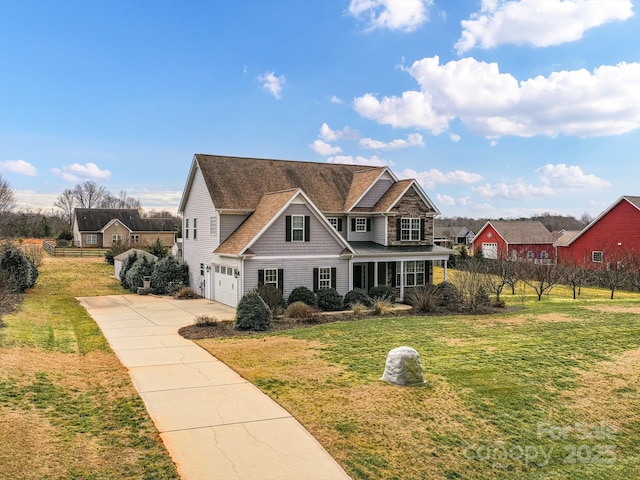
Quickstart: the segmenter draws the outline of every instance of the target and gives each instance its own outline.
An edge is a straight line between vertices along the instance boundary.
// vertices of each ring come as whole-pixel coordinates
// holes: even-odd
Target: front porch
[[[356,253],[350,258],[349,273],[349,279],[350,289],[359,288],[368,292],[371,288],[381,285],[388,285],[398,290],[398,299],[403,301],[405,289],[425,285],[433,284],[433,262],[442,262],[444,267],[444,279],[447,280],[447,264],[449,256],[454,251],[440,246],[415,246],[387,247],[371,242],[351,242],[350,245]]]

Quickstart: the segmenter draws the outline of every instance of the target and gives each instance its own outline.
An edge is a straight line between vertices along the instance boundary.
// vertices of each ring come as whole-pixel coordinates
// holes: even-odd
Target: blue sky
[[[640,21],[632,0],[447,0],[251,0],[204,2],[126,1],[13,1],[0,2],[0,174],[15,189],[20,207],[49,210],[60,191],[91,179],[115,193],[125,189],[148,209],[176,209],[194,153],[330,162],[389,165],[399,177],[416,177],[445,216],[516,218],[546,212],[595,216],[622,195],[639,195],[640,160]]]

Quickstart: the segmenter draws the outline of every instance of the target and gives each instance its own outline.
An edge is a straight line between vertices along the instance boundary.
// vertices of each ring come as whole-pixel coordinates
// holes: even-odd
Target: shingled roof
[[[178,228],[175,220],[166,218],[154,219],[141,218],[137,209],[108,209],[86,208],[75,208],[74,213],[80,231],[85,232],[98,232],[114,219],[118,220],[126,226],[132,231],[143,232],[153,232],[174,231]]]
[[[539,221],[491,221],[486,224],[491,224],[496,231],[502,236],[507,243],[512,244],[552,244],[554,241],[554,237],[550,231]],[[485,225],[481,231],[487,226]]]
[[[196,154],[195,160],[200,168],[213,203],[217,210],[254,210],[258,205],[265,194],[296,188],[303,190],[317,207],[324,212],[341,212],[350,207],[349,203],[358,199],[376,180],[386,167],[276,160]]]

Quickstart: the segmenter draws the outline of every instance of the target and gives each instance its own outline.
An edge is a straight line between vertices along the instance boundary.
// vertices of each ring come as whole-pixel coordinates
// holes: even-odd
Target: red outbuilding
[[[640,259],[640,196],[622,196],[612,205],[572,238],[556,243],[556,253],[559,263],[572,263],[587,268],[599,269],[604,266],[622,265],[631,258]]]
[[[483,257],[494,259],[500,258],[509,259],[526,258],[537,262],[544,263],[555,261],[554,236],[540,221],[488,221],[476,235],[473,241],[473,252],[481,250]]]

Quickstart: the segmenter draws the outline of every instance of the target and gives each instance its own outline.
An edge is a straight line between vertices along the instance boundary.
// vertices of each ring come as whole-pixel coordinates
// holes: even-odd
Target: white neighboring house
[[[446,262],[453,251],[433,244],[433,221],[439,211],[414,179],[399,180],[389,168],[353,165],[246,158],[196,154],[192,163],[179,208],[182,218],[183,256],[189,267],[190,285],[205,297],[235,307],[241,296],[262,284],[270,284],[281,289],[285,298],[296,286],[305,286],[313,290],[332,287],[343,295],[353,288],[370,289],[381,284],[395,287],[401,300],[406,289],[431,283],[433,262]]]

